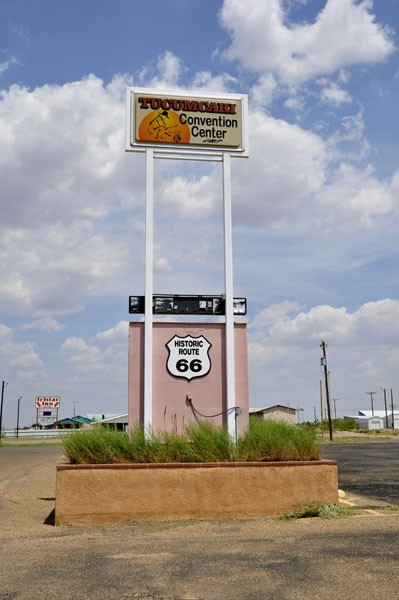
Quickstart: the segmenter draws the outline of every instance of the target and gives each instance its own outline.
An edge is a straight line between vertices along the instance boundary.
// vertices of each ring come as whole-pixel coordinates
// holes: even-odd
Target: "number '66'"
[[[189,370],[193,372],[200,372],[202,369],[202,364],[201,360],[197,359],[192,360],[189,364],[188,359],[180,359],[176,364],[176,369],[180,372],[185,372]]]

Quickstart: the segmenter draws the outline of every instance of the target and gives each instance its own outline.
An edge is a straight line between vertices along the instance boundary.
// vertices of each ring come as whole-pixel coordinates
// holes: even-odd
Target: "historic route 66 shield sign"
[[[211,365],[209,354],[209,350],[211,344],[204,336],[194,337],[189,335],[182,337],[175,335],[166,345],[169,351],[169,355],[166,366],[168,371],[172,376],[182,378],[189,380],[207,375],[210,371]]]

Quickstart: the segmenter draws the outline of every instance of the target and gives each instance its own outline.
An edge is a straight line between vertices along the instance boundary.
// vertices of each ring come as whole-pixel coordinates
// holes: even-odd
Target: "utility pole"
[[[77,402],[76,400],[72,400],[73,406],[73,417],[75,417],[75,406]]]
[[[384,396],[385,413],[386,425],[385,423],[387,430],[388,428],[388,415],[387,408],[386,393],[386,389],[384,388],[380,388],[381,390],[382,392],[383,390]]]
[[[392,420],[392,429],[394,429],[394,409],[393,398],[393,394],[392,387],[390,391],[391,393],[391,402]]]
[[[18,399],[17,410],[17,417],[16,432],[16,436],[18,439],[19,435],[19,424],[20,406],[20,402],[22,398],[22,396],[21,395]]]
[[[331,417],[330,400],[329,396],[328,375],[327,366],[326,349],[326,345],[323,340],[320,345],[323,351],[322,365],[324,366],[325,383],[327,408],[328,413],[329,431],[330,441],[333,441],[332,422]]]
[[[337,419],[336,406],[336,401],[340,400],[339,399],[333,398],[332,401],[334,404],[334,416],[335,420]]]
[[[374,416],[374,412],[373,395],[377,392],[367,392],[365,393],[370,395],[371,403],[372,416]]]
[[[322,437],[324,437],[324,431],[323,412],[323,408],[322,389],[322,380],[320,380],[320,398],[321,424],[321,429]]]
[[[3,410],[4,390],[5,388],[8,384],[9,383],[3,380],[2,383],[1,397],[0,412],[0,441],[1,443],[2,435],[2,422]]]

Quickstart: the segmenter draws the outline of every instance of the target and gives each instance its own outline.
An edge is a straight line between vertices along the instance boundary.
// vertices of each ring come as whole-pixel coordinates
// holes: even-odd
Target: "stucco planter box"
[[[76,465],[58,465],[57,470],[55,520],[56,525],[73,525],[91,523],[106,523],[139,520],[149,521],[210,518],[256,518],[282,515],[296,506],[327,500],[334,504],[338,503],[337,461],[328,460],[303,462],[194,463],[148,464]]]

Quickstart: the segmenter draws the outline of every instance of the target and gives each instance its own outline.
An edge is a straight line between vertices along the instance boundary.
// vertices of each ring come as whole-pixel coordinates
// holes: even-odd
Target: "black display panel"
[[[174,295],[158,294],[153,296],[153,314],[193,314],[202,315],[225,315],[225,301],[223,296],[197,295]],[[144,314],[145,310],[145,301],[144,296],[129,296],[129,314]],[[246,298],[233,298],[233,309],[234,315],[247,315]]]

